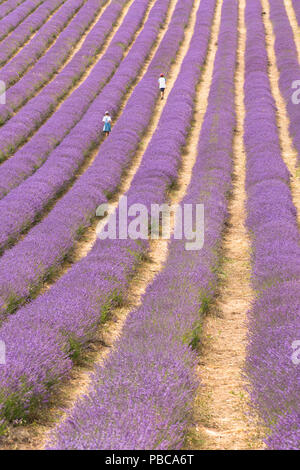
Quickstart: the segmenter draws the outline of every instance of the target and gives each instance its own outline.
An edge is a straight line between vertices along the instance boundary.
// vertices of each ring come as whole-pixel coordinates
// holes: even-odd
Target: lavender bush
[[[296,46],[294,41],[293,34],[283,2],[275,0],[270,0],[270,13],[275,35],[275,46],[276,60],[280,75],[279,82],[280,90],[286,102],[287,109],[290,120],[290,133],[295,147],[298,153],[298,165],[300,162],[299,158],[300,148],[300,109],[299,105],[295,105],[292,100],[292,96],[295,90],[291,87],[294,81],[299,80],[300,74],[300,67],[298,61]]]
[[[111,28],[109,21],[115,21],[121,13],[122,6],[127,0],[120,2],[114,0],[105,11],[86,39],[84,45],[75,55],[72,60],[58,75],[53,81],[38,94],[2,128],[1,156],[2,160],[15,151],[15,147],[24,142],[42,123],[64,95],[76,82],[84,72],[85,68],[91,62],[91,57],[100,50]],[[57,41],[26,75],[22,77],[20,81],[7,90],[6,105],[0,107],[0,120],[2,124],[7,120],[39,90],[55,73],[58,67],[62,65],[68,57],[70,53],[92,22],[95,16],[104,6],[107,0],[88,0],[66,29],[60,35]],[[5,76],[0,79],[5,81]]]
[[[292,0],[292,4],[295,12],[298,24],[300,24],[300,5],[298,1],[296,0]]]
[[[183,241],[171,241],[168,259],[165,267],[144,294],[141,307],[131,312],[126,322],[121,336],[103,365],[96,368],[88,393],[79,400],[65,421],[55,429],[47,446],[48,449],[181,449],[186,431],[190,423],[190,412],[197,384],[195,375],[196,357],[192,349],[201,329],[201,324],[217,281],[215,270],[218,262],[218,247],[227,212],[226,193],[230,187],[232,141],[234,125],[234,75],[237,41],[237,2],[233,0],[224,1],[218,49],[207,111],[200,137],[196,162],[189,187],[182,203],[205,203],[205,245],[202,251],[190,252],[185,250]],[[197,59],[196,46],[201,40],[201,29],[196,30],[194,37],[195,47],[190,50],[183,64],[188,74],[193,74],[194,63]],[[201,3],[198,21],[206,16],[201,8],[212,8],[212,2],[206,1]],[[150,186],[148,180],[146,190]]]
[[[0,19],[1,19],[10,13],[18,6],[25,1],[23,0],[9,0],[4,3],[4,4],[0,6]]]
[[[261,5],[259,0],[247,1],[246,14],[247,35],[246,54],[245,103],[246,107],[245,134],[245,143],[247,155],[247,213],[247,225],[252,236],[253,254],[253,284],[257,292],[257,297],[249,314],[249,340],[246,371],[250,380],[252,400],[269,432],[266,442],[270,449],[300,449],[299,423],[300,368],[292,362],[292,343],[300,337],[299,313],[300,309],[300,258],[299,235],[294,207],[289,186],[289,174],[282,160],[275,113],[275,104],[271,91],[268,76],[268,57],[267,57]]]
[[[0,369],[2,387],[0,394],[2,398],[1,413],[7,419],[12,419],[30,412],[34,402],[41,397],[45,399],[50,387],[63,376],[67,375],[72,364],[71,357],[75,358],[82,347],[92,338],[98,324],[106,319],[112,305],[121,301],[128,286],[128,280],[140,258],[147,250],[148,244],[135,240],[103,241],[98,240],[88,256],[75,265],[44,295],[38,298],[9,319],[1,328],[0,335],[7,345],[7,365]],[[187,134],[184,123],[191,119],[196,83],[201,71],[199,67],[204,60],[214,6],[209,2],[210,8],[201,9],[198,37],[202,36],[200,50],[195,49],[194,42],[191,48],[195,60],[195,53],[199,54],[198,61],[190,61],[183,66],[175,86],[170,95],[157,132],[162,133],[164,129],[170,129],[170,123],[174,119],[182,125],[168,135],[173,141],[173,151],[163,157],[170,162],[170,171],[162,169],[162,178],[153,178],[148,186],[150,198],[155,185],[158,189],[156,199],[166,198],[166,191],[174,173],[180,162],[180,150]],[[157,87],[148,87],[157,75],[157,68],[170,62],[175,55],[192,7],[192,0],[177,4],[167,32],[155,55],[143,80],[136,89],[128,108],[149,121],[157,94]],[[106,141],[108,150],[114,151],[114,160],[110,158],[111,163],[118,158],[120,141],[116,142],[111,138]],[[143,160],[157,158],[161,154],[154,145],[145,154]],[[126,125],[126,138],[138,137],[139,126],[128,129]],[[27,331],[26,340],[15,345],[16,331]],[[139,170],[140,177],[145,179],[149,167],[144,163]],[[178,113],[178,97],[183,93],[183,113]],[[144,88],[145,81],[150,92],[148,100]],[[134,183],[129,192],[129,197],[134,193],[135,187]],[[105,178],[105,164],[99,179]],[[30,338],[34,338],[35,347],[30,346]],[[188,73],[188,65],[193,67],[193,74]],[[165,187],[165,195],[162,194],[161,187]],[[24,378],[21,384],[19,379],[20,375]],[[205,20],[205,11],[209,21]],[[37,334],[29,332],[33,329]]]
[[[150,121],[158,94],[157,83],[158,70],[168,70],[184,35],[184,30],[192,6],[188,2],[184,7],[178,6],[175,11],[169,28],[145,74],[131,96],[122,115],[115,125],[113,134],[104,142],[92,165],[88,169],[76,182],[66,195],[59,200],[54,208],[42,222],[31,230],[25,238],[12,249],[5,253],[0,263],[0,309],[10,309],[32,294],[43,278],[49,274],[53,268],[59,266],[64,257],[73,245],[81,230],[89,225],[99,204],[107,202],[107,195],[117,189],[123,171],[129,164]],[[96,100],[89,111],[89,120],[81,121],[76,127],[75,137],[70,134],[64,142],[69,144],[62,153],[57,153],[59,165],[53,168],[51,175],[48,170],[45,184],[40,185],[39,193],[42,198],[42,187],[46,190],[55,180],[59,181],[68,168],[68,162],[83,158],[88,146],[98,141],[102,130],[102,117],[109,104],[113,115],[117,112],[119,101],[124,89],[123,82],[128,80],[128,74],[132,68],[140,68],[144,62],[149,50],[147,46],[149,39],[154,40],[157,33],[150,30],[132,54],[126,57],[122,76],[108,84],[100,104]],[[24,207],[18,214],[22,215],[26,210],[28,217],[32,209],[31,203],[25,208],[23,191],[22,201],[15,199],[15,213],[9,224],[17,222],[17,207]],[[6,202],[22,185],[0,202],[4,211],[7,206]],[[11,256],[18,261],[18,269],[9,268]],[[38,199],[34,197],[33,208],[38,206]],[[63,174],[61,167],[65,160],[66,164]],[[28,251],[28,244],[35,248]],[[53,238],[49,240],[49,233],[53,233]],[[39,171],[44,170],[49,161]],[[6,225],[6,231],[12,228]],[[30,184],[30,180],[22,184]],[[128,122],[132,123],[128,129]],[[55,226],[55,236],[53,231]]]
[[[1,79],[5,82],[7,89],[21,78],[28,69],[31,66],[41,57],[44,52],[59,35],[84,3],[84,0],[72,0],[67,2],[55,13],[53,17],[46,22],[41,28],[39,32],[35,35],[27,45],[22,48],[14,58],[10,60],[10,62],[1,68],[0,75]]]
[[[51,152],[65,137],[81,118],[90,120],[89,115],[84,116],[92,102],[98,97],[98,108],[104,95],[97,96],[116,71],[114,83],[118,83],[119,94],[118,99],[123,96],[126,89],[134,80],[143,63],[142,59],[146,57],[154,43],[155,38],[164,19],[169,2],[159,1],[152,10],[146,27],[129,52],[130,57],[119,69],[117,68],[124,56],[144,15],[148,3],[145,0],[131,7],[123,22],[103,57],[97,63],[87,78],[78,88],[60,107],[46,123],[11,159],[3,163],[0,167],[0,197],[4,196],[11,189],[39,168]],[[132,71],[124,73],[125,68],[132,57],[136,57],[136,50],[139,50],[140,58],[137,62],[132,63]],[[117,80],[118,76],[123,78],[123,82]],[[76,137],[77,129],[71,134]],[[139,49],[144,42],[144,50]],[[76,160],[73,167],[76,168]],[[152,38],[152,43],[150,39],[150,34]],[[64,148],[60,146],[60,151]],[[94,125],[99,124],[95,121]],[[146,42],[145,38],[149,38]]]
[[[16,29],[18,25],[22,23],[27,17],[35,11],[42,2],[42,0],[26,0],[25,2],[18,6],[15,10],[8,14],[5,18],[1,23],[0,41],[2,41],[12,30]]]
[[[63,0],[47,0],[44,2],[39,1],[37,2],[31,2],[34,6],[34,10],[17,28],[15,28],[11,35],[2,41],[0,52],[0,66],[4,65],[18,48],[25,43],[32,33],[38,30],[46,21],[50,14],[58,8],[63,2]],[[10,16],[16,14],[17,17],[18,10],[25,6],[26,2],[9,15],[2,21],[1,30],[5,31],[10,24]]]

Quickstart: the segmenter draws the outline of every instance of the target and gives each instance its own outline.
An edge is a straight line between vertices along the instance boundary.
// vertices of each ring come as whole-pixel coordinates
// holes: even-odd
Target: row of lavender
[[[66,93],[76,82],[84,72],[89,63],[93,62],[93,57],[101,48],[111,29],[111,20],[116,21],[120,14],[125,1],[113,0],[86,39],[84,45],[51,83],[46,87],[33,99],[2,128],[1,156],[2,160],[15,151],[16,147],[25,141],[28,136],[39,127]],[[6,91],[6,104],[0,107],[0,119],[2,124],[6,121],[31,98],[42,87],[56,74],[58,68],[64,64],[72,50],[93,21],[95,16],[102,10],[107,1],[88,0],[66,29],[60,35],[56,42],[25,76],[17,83]],[[8,66],[0,76],[4,82],[9,77]]]
[[[120,300],[126,294],[129,278],[138,262],[141,255],[147,251],[147,245],[133,240],[110,241],[102,242],[98,239],[88,256],[72,267],[50,290],[14,315],[1,327],[0,336],[7,346],[7,364],[0,369],[1,379],[1,414],[7,419],[19,418],[22,413],[29,414],[36,399],[45,398],[54,383],[62,377],[67,376],[72,364],[72,358],[93,336],[98,324],[105,320],[112,305]],[[124,146],[124,152],[128,150],[126,161],[130,160],[131,152],[137,148],[141,130],[149,123],[157,94],[149,84],[157,73],[158,68],[169,65],[176,54],[191,12],[193,1],[177,2],[169,27],[145,76],[132,95],[131,101],[127,105],[130,115],[139,116],[135,124],[131,118],[132,127],[130,129],[119,121],[113,134],[106,142],[107,154],[110,160],[103,167],[102,171],[90,172],[90,182],[95,173],[100,182],[112,179],[119,159],[119,173],[125,162],[120,160],[119,151],[121,142]],[[201,61],[194,64],[196,70],[194,76],[189,78],[187,84],[183,84],[179,77],[175,92],[177,99],[172,107],[172,98],[168,103],[161,122],[168,126],[171,118],[181,122],[184,130],[184,119],[191,119],[195,89],[195,83],[200,72]],[[174,174],[180,159],[180,147],[184,143],[187,130],[179,131],[171,136],[175,150],[164,157],[172,164]],[[188,87],[183,114],[178,114],[178,100],[183,87]],[[93,211],[98,203],[106,200],[95,184]],[[203,28],[204,44],[208,41],[210,23]],[[166,191],[172,177],[166,172],[163,186]],[[153,150],[144,156],[148,160],[154,157]],[[159,8],[167,8],[164,0]],[[201,59],[203,64],[205,54],[205,47]],[[15,341],[20,334],[23,341]],[[149,89],[149,93],[145,93],[145,86]],[[60,234],[54,236],[60,239]],[[78,194],[83,195],[84,190]],[[20,377],[24,378],[22,383]]]
[[[298,0],[292,0],[292,5],[294,9],[298,24],[300,25],[300,5]]]
[[[13,11],[6,16],[4,20],[5,21],[1,20],[1,24],[0,41],[1,41],[12,31],[19,25],[30,15],[35,11],[42,2],[42,0],[27,0]]]
[[[294,91],[293,86],[293,82],[300,79],[300,67],[298,62],[297,51],[293,36],[293,32],[283,2],[279,0],[270,0],[270,16],[273,26],[275,37],[275,46],[276,60],[280,75],[279,84],[281,92],[285,100],[290,120],[290,132],[296,149],[298,153],[298,164],[300,164],[300,114],[299,105],[294,104],[292,97]],[[300,16],[299,6],[295,5],[296,11]]]
[[[16,305],[32,294],[32,291],[54,267],[58,266],[73,245],[81,228],[90,224],[90,219],[94,216],[98,204],[107,201],[106,193],[116,189],[120,181],[122,170],[127,166],[139,144],[140,137],[148,126],[157,96],[157,87],[153,85],[157,78],[157,69],[168,69],[179,46],[179,39],[174,42],[171,57],[165,55],[166,44],[174,34],[171,28],[160,46],[160,52],[155,57],[138,87],[140,93],[134,92],[130,98],[121,117],[115,126],[113,135],[104,143],[90,168],[78,180],[65,196],[59,200],[55,207],[43,221],[29,232],[27,236],[12,249],[6,252],[0,262],[3,270],[0,275],[1,281],[2,308],[10,310],[10,305]],[[164,0],[159,0],[152,9],[148,20],[129,53],[113,78],[93,104],[84,119],[80,121],[71,134],[64,140],[64,146],[59,146],[52,156],[35,175],[1,201],[4,215],[8,206],[7,199],[11,199],[14,216],[9,219],[8,231],[15,224],[19,215],[32,212],[38,207],[37,188],[39,188],[40,208],[44,205],[43,195],[53,193],[53,188],[59,189],[68,174],[73,174],[79,162],[85,158],[85,153],[95,142],[99,143],[102,127],[101,122],[103,114],[109,106],[114,116],[117,112],[126,88],[137,76],[155,42],[159,30],[165,18],[169,3]],[[120,31],[123,41],[130,36],[132,26],[137,25],[142,17],[147,4],[145,0],[131,7],[126,21]],[[141,97],[144,92],[144,102],[148,94],[148,113],[143,112],[144,120],[132,110],[141,106]],[[18,269],[7,271],[10,256],[19,260]],[[21,190],[22,200],[13,196],[27,184],[28,190]],[[122,49],[117,42],[114,54],[121,53]],[[35,183],[29,193],[30,184],[33,177]],[[122,147],[123,152],[118,151],[118,159],[114,153]],[[129,120],[134,127],[128,129]],[[94,79],[97,83],[99,78],[96,73]],[[53,232],[50,242],[48,234]],[[44,178],[39,178],[40,173],[44,174]],[[133,135],[128,139],[128,132]],[[25,195],[29,202],[25,203]],[[54,237],[53,227],[56,227]]]
[[[275,113],[275,104],[271,92],[268,76],[268,57],[267,57],[261,5],[259,0],[247,1],[246,14],[247,36],[246,52],[245,91],[246,117],[245,122],[245,143],[247,155],[247,225],[252,236],[253,252],[253,282],[257,292],[257,297],[249,315],[249,340],[247,366],[247,372],[251,385],[251,397],[270,433],[266,440],[268,447],[272,449],[300,449],[300,411],[299,407],[300,385],[300,368],[292,359],[294,341],[300,339],[300,323],[299,319],[300,305],[300,260],[299,235],[294,207],[289,186],[289,174],[282,160]]]
[[[24,0],[8,0],[4,4],[0,6],[0,19],[1,19],[13,11],[16,7],[20,5]]]
[[[49,19],[41,28],[38,34],[33,37],[30,42],[19,51],[14,58],[11,59],[7,65],[3,66],[2,65],[0,74],[1,80],[5,82],[6,90],[20,79],[29,68],[43,55],[45,51],[54,41],[68,24],[83,4],[84,4],[84,0],[70,0],[62,5],[52,18]]]
[[[38,1],[33,4],[37,6],[29,15],[8,37],[3,40],[1,44],[0,65],[4,65],[15,52],[21,46],[25,43],[27,39],[45,23],[50,14],[58,8],[62,4],[64,0],[48,0],[45,2]],[[19,18],[18,9],[14,12],[13,12],[1,21],[1,38],[3,38],[4,31],[10,31],[10,16],[15,16]],[[23,5],[18,8],[22,9]]]
[[[101,94],[99,94],[115,72],[120,73],[117,69],[134,38],[135,34],[143,19],[149,1],[138,4],[136,16],[133,7],[131,7],[122,24],[112,40],[106,52],[96,64],[85,81],[63,102],[59,108],[23,147],[10,159],[2,164],[0,168],[0,198],[4,196],[12,189],[37,170],[44,162],[54,148],[61,144],[56,150],[56,154],[63,151],[67,148],[62,142],[64,138],[82,118],[81,126],[90,119],[88,113],[90,105],[97,99],[98,107],[101,106]],[[100,45],[104,35],[116,13],[114,9],[112,11],[108,8],[105,14],[99,22],[98,28],[88,38],[83,47],[87,51],[91,42]],[[137,75],[127,75],[123,91],[119,89],[121,95],[125,95],[126,89]],[[67,70],[58,75],[55,86],[60,83],[64,85],[64,76],[70,77]],[[66,141],[68,146],[73,135],[77,141],[78,127],[76,127]],[[40,102],[40,94],[34,101]],[[92,145],[90,139],[86,146]],[[80,162],[74,167],[76,169]],[[101,26],[105,27],[104,32]]]
[[[215,271],[218,261],[218,249],[227,213],[226,194],[231,185],[231,163],[232,143],[235,120],[234,107],[234,76],[237,41],[237,14],[238,6],[236,0],[224,0],[215,66],[207,110],[199,142],[196,162],[189,187],[182,203],[189,204],[203,203],[205,208],[205,241],[203,249],[198,251],[185,251],[184,241],[171,241],[168,259],[165,267],[144,294],[141,307],[131,313],[127,319],[121,336],[105,363],[96,369],[88,392],[76,405],[65,421],[52,434],[49,449],[182,449],[187,429],[190,424],[193,399],[198,385],[195,372],[197,358],[192,349],[217,282]],[[144,181],[146,205],[150,205],[155,195],[149,179]],[[197,54],[191,50],[184,63],[187,73],[192,73]],[[140,201],[142,194],[133,187],[133,200]],[[194,35],[196,49],[200,41],[201,28]],[[202,8],[212,8],[212,1],[202,1]],[[164,173],[169,165],[160,160]],[[156,164],[162,154],[158,151]]]
[[[88,152],[89,148],[99,143],[102,135],[99,128],[101,121],[100,109],[104,114],[106,105],[115,114],[128,88],[136,78],[143,62],[141,60],[146,58],[154,41],[145,43],[148,47],[144,54],[139,61],[131,61],[139,45],[134,45],[129,58],[117,69],[138,28],[141,24],[145,15],[149,0],[134,3],[131,7],[123,22],[102,59],[98,62],[85,82],[80,86],[24,148],[15,155],[10,164],[3,165],[4,171],[13,166],[16,170],[12,180],[17,181],[18,176],[26,174],[24,170],[24,165],[20,165],[23,156],[27,169],[32,172],[37,169],[37,163],[41,165],[49,152],[45,140],[48,131],[53,146],[53,137],[57,143],[58,135],[66,133],[73,120],[80,120],[77,124],[62,142],[51,154],[46,163],[33,175],[1,201],[3,228],[7,224],[2,235],[1,247],[5,246],[8,240],[17,237],[24,226],[33,222],[36,216],[63,187],[71,179]],[[42,148],[43,153],[32,156],[28,159],[30,149]],[[37,183],[40,187],[39,203],[37,205],[36,194]],[[111,102],[103,101],[108,94],[111,98]],[[152,24],[148,23],[147,28],[152,32]],[[83,133],[88,125],[90,134]],[[155,25],[160,26],[154,16]],[[128,70],[128,63],[132,64],[132,68]],[[109,84],[102,90],[110,78]],[[78,135],[81,142],[78,146]],[[111,78],[116,69],[115,77]],[[76,145],[77,151],[73,151]],[[3,168],[0,175],[3,176]]]

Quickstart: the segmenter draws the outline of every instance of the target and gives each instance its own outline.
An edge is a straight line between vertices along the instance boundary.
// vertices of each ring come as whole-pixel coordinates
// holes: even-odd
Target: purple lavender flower
[[[247,156],[247,209],[248,213],[247,224],[252,236],[253,254],[253,284],[257,291],[257,297],[249,314],[249,340],[246,371],[250,382],[251,400],[271,433],[265,441],[270,449],[300,449],[299,431],[300,425],[299,417],[300,369],[292,361],[292,343],[300,337],[300,325],[299,321],[300,305],[300,259],[299,236],[296,217],[296,210],[293,204],[289,184],[289,174],[282,160],[275,111],[275,103],[271,92],[268,74],[268,65],[261,5],[259,0],[247,1],[246,14],[247,37],[246,52],[245,102],[246,106],[245,133],[245,141]],[[276,30],[288,38],[288,32],[283,15],[283,3],[271,0],[272,18],[278,23]],[[291,78],[293,69],[288,66],[288,56],[285,69],[281,78],[281,85]],[[277,56],[279,60],[279,66],[283,65],[286,48],[281,56],[277,43]]]

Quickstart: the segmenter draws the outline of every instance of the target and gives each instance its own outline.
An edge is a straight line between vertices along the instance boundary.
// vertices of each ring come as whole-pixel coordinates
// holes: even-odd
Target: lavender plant
[[[268,57],[267,57],[261,5],[258,0],[247,1],[246,12],[247,38],[246,50],[245,99],[246,110],[245,129],[245,143],[247,155],[247,224],[252,237],[253,284],[257,292],[257,297],[249,314],[249,340],[246,371],[250,382],[251,398],[269,432],[266,442],[270,449],[300,449],[299,423],[300,369],[292,360],[292,343],[300,337],[299,311],[300,307],[300,291],[299,287],[300,263],[299,233],[296,218],[296,210],[293,204],[289,184],[289,174],[282,160],[275,113],[275,104],[271,91],[268,76]]]
[[[1,48],[6,45],[5,37],[12,31],[14,32],[9,36],[13,38],[18,36],[19,29],[22,29],[23,27],[22,23],[24,22],[27,26],[26,30],[27,32],[27,36],[22,36],[23,42],[19,42],[19,47],[25,42],[29,32],[28,27],[32,19],[32,15],[34,17],[35,12],[42,3],[42,0],[26,0],[25,2],[18,6],[15,10],[8,14],[5,18],[1,20],[1,30],[0,34]]]
[[[295,12],[298,24],[300,24],[300,6],[298,1],[296,0],[292,0],[292,4]]]
[[[105,320],[112,306],[120,302],[126,293],[129,280],[141,256],[147,252],[148,243],[132,240],[97,240],[89,255],[77,263],[45,294],[23,308],[2,325],[0,332],[7,349],[7,365],[0,369],[1,379],[1,414],[7,419],[13,419],[19,416],[28,416],[36,402],[47,398],[49,390],[58,380],[67,375],[72,365],[72,360],[92,337],[99,323]],[[202,6],[197,37],[202,36],[199,51],[195,46],[195,42],[191,47],[193,60],[185,61],[168,102],[157,131],[161,133],[163,128],[169,127],[172,119],[179,119],[176,97],[184,91],[184,112],[181,116],[182,124],[186,118],[191,119],[196,82],[201,72],[200,67],[204,61],[213,10],[213,3],[208,1],[209,9]],[[178,49],[192,6],[192,1],[177,4],[167,32],[143,80],[151,92],[147,98],[142,81],[134,92],[129,108],[131,113],[135,110],[134,116],[142,109],[137,122],[142,118],[149,122],[154,103],[157,97],[157,89],[153,90],[148,86],[156,76],[158,67],[171,61]],[[149,189],[146,193],[151,197],[151,188],[155,185],[158,189],[157,200],[162,196],[161,187],[165,187],[165,194],[173,172],[180,162],[180,148],[188,131],[175,128],[169,137],[174,141],[173,153],[164,156],[170,163],[171,172],[162,170],[163,178],[153,178],[148,185]],[[114,163],[119,155],[115,149],[120,149],[120,140],[107,139],[107,149],[114,153],[114,161],[109,153],[110,163]],[[16,338],[15,325],[20,332],[27,331],[26,340],[17,345],[12,343]],[[135,135],[139,138],[139,127],[134,127],[134,132],[126,126],[127,139],[132,139]],[[160,153],[152,146],[143,159],[154,158]],[[147,165],[142,165],[139,171],[141,178],[145,178],[144,173],[148,172]],[[104,165],[100,176],[98,171],[92,174],[105,179],[105,172],[109,169]],[[119,124],[120,130],[114,132],[124,132],[125,128]],[[30,345],[31,337],[35,343],[34,349]],[[134,194],[134,184],[128,195]],[[196,50],[199,55],[197,63],[195,59]],[[192,65],[194,74],[188,73]],[[30,333],[32,327],[36,333]],[[14,339],[11,333],[15,329]],[[19,376],[23,377],[22,384]]]
[[[191,421],[191,409],[198,382],[195,375],[196,357],[192,348],[197,343],[202,321],[215,290],[217,279],[216,273],[218,247],[227,212],[226,194],[231,185],[231,162],[232,142],[235,119],[233,91],[237,41],[237,4],[235,0],[225,0],[223,6],[218,48],[207,110],[199,142],[196,162],[189,187],[182,203],[205,203],[205,244],[203,250],[191,252],[185,250],[184,242],[172,239],[167,262],[163,270],[148,288],[142,299],[142,306],[131,312],[113,351],[91,377],[91,384],[86,395],[79,399],[65,421],[57,426],[46,446],[50,449],[180,449],[183,445],[186,433]],[[187,54],[184,64],[187,74],[192,74],[197,55],[195,48]],[[194,39],[195,45],[200,43],[201,30],[196,28]],[[210,9],[213,2],[206,1],[201,4],[202,8]],[[198,21],[205,16],[200,8]]]
[[[119,75],[123,76],[123,83],[119,83],[118,89],[120,92],[119,97],[123,96],[126,89],[135,79],[142,63],[142,59],[148,54],[155,40],[155,35],[152,41],[144,41],[146,35],[157,33],[165,17],[166,11],[160,0],[151,12],[146,28],[133,46],[129,53],[130,57],[122,67],[117,68],[123,58],[127,48],[132,40],[145,12],[148,2],[139,2],[137,8],[136,4],[130,9],[104,56],[99,60],[87,78],[65,101],[37,133],[9,160],[0,165],[0,197],[4,195],[39,168],[44,162],[50,153],[82,118],[89,119],[88,115],[83,117],[93,102],[98,96],[98,107],[100,106],[102,95],[98,95],[115,72],[116,74],[115,81]],[[140,49],[141,59],[135,65],[130,73],[124,73],[125,68],[137,49],[143,40],[146,48],[143,54]],[[73,136],[76,136],[77,129],[73,131]],[[169,3],[165,3],[166,8]]]
[[[55,73],[58,67],[64,64],[72,49],[80,39],[95,17],[107,2],[107,0],[88,0],[66,29],[45,55],[38,60],[34,67],[13,86],[8,89],[7,94],[6,104],[0,108],[0,120],[2,124],[13,116],[10,122],[2,126],[1,161],[14,152],[15,147],[24,142],[29,135],[41,125],[43,121],[63,96],[70,89],[83,73],[90,60],[90,55],[94,55],[102,47],[106,37],[111,29],[111,21],[115,21],[120,14],[125,0],[121,4],[115,0],[105,11],[85,41],[85,46],[78,51],[72,61],[59,73],[57,77],[36,96],[35,94]],[[20,111],[21,107],[33,96],[35,97]],[[5,72],[1,80],[5,81]],[[15,116],[12,115],[18,110]]]
[[[0,19],[1,19],[6,16],[10,13],[18,6],[25,1],[23,0],[8,0],[4,4],[0,6]]]
[[[28,69],[31,66],[39,59],[44,52],[59,35],[84,3],[84,0],[71,0],[71,1],[64,3],[62,7],[43,25],[38,33],[31,40],[27,45],[23,47],[9,63],[1,67],[1,78],[5,83],[7,89],[21,78]]]
[[[122,115],[115,125],[113,135],[103,143],[93,163],[68,192],[62,197],[44,220],[30,231],[26,237],[12,249],[6,252],[0,262],[4,269],[3,275],[0,266],[0,310],[11,309],[10,305],[21,302],[30,296],[41,281],[51,270],[59,265],[78,237],[78,230],[88,226],[99,204],[107,202],[107,194],[116,190],[120,182],[122,172],[130,162],[139,144],[141,136],[149,124],[158,94],[156,83],[158,69],[168,69],[179,48],[180,42],[184,35],[184,27],[188,21],[191,5],[187,3],[186,7],[178,6],[175,10],[169,28],[145,74],[131,96]],[[59,157],[59,165],[53,167],[51,174],[49,165],[45,182],[40,188],[44,187],[46,191],[53,181],[60,181],[68,167],[68,163],[83,157],[90,143],[97,142],[102,129],[101,119],[106,109],[110,108],[113,116],[117,111],[119,101],[124,89],[123,80],[128,78],[127,74],[133,68],[139,68],[144,62],[148,51],[147,38],[155,40],[155,31],[150,30],[133,54],[127,56],[124,62],[124,71],[121,78],[111,79],[99,104],[96,99],[89,111],[89,119],[79,123],[74,129],[75,137],[70,134],[64,142],[69,144],[64,151],[55,154]],[[32,208],[31,202],[25,209],[24,192],[22,192],[23,208],[19,213],[22,218],[26,210],[28,216],[33,207],[37,207],[38,201],[35,196]],[[18,259],[18,269],[9,269],[9,256]],[[5,210],[7,198],[11,198],[21,185],[0,202]],[[50,242],[48,234],[54,230],[49,226],[56,227],[56,233]],[[34,243],[35,249],[29,251],[24,246]],[[17,221],[17,211],[11,221],[14,225]],[[61,166],[65,160],[67,164],[63,173]],[[45,171],[48,160],[39,171]],[[16,198],[15,211],[20,204]],[[3,226],[4,231],[10,230],[9,226]],[[11,274],[14,278],[13,284],[10,279]],[[31,184],[29,179],[23,184]],[[128,130],[128,121],[132,124]],[[32,242],[37,237],[38,242]]]
[[[300,134],[299,130],[300,120],[300,110],[299,106],[293,102],[292,96],[295,90],[293,88],[293,82],[300,79],[300,67],[298,61],[296,46],[294,40],[292,31],[283,2],[270,0],[270,16],[273,26],[275,37],[275,50],[277,66],[280,74],[279,81],[280,90],[285,100],[290,122],[289,128],[293,143],[298,153],[298,165],[300,162],[299,158],[300,148]],[[299,10],[299,5],[296,10]]]

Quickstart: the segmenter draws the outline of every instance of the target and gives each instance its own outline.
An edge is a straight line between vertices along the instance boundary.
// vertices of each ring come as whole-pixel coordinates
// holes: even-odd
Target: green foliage
[[[72,336],[69,336],[68,338],[69,354],[70,357],[74,363],[78,362],[81,356],[82,350],[82,345],[79,340]]]
[[[38,409],[40,405],[40,400],[35,394],[29,396],[31,397],[25,400],[24,398],[30,394],[31,390],[30,386],[27,385],[26,381],[26,377],[20,377],[20,388],[18,392],[11,393],[7,396],[3,395],[0,396],[0,435],[6,432],[6,423],[10,422],[19,423],[24,423],[32,421],[36,417]]]
[[[113,293],[111,294],[105,303],[101,306],[100,311],[100,320],[101,324],[104,324],[108,319],[110,315],[113,308],[120,307],[124,302],[123,296],[121,292],[117,289],[114,289]]]
[[[8,314],[10,314],[14,313],[21,304],[23,302],[23,298],[19,296],[18,297],[15,293],[11,293],[8,298],[6,304],[6,310]]]
[[[198,348],[201,339],[203,328],[203,319],[208,313],[211,305],[212,299],[210,296],[203,292],[200,297],[199,318],[195,322],[192,330],[187,332],[183,338],[183,343],[189,345],[193,350]]]
[[[199,312],[201,316],[206,316],[208,313],[212,302],[212,298],[209,296],[205,294],[201,296],[201,302]]]
[[[84,233],[86,227],[84,227],[86,226],[82,224],[80,225],[79,226],[76,231],[76,238],[80,238]]]

